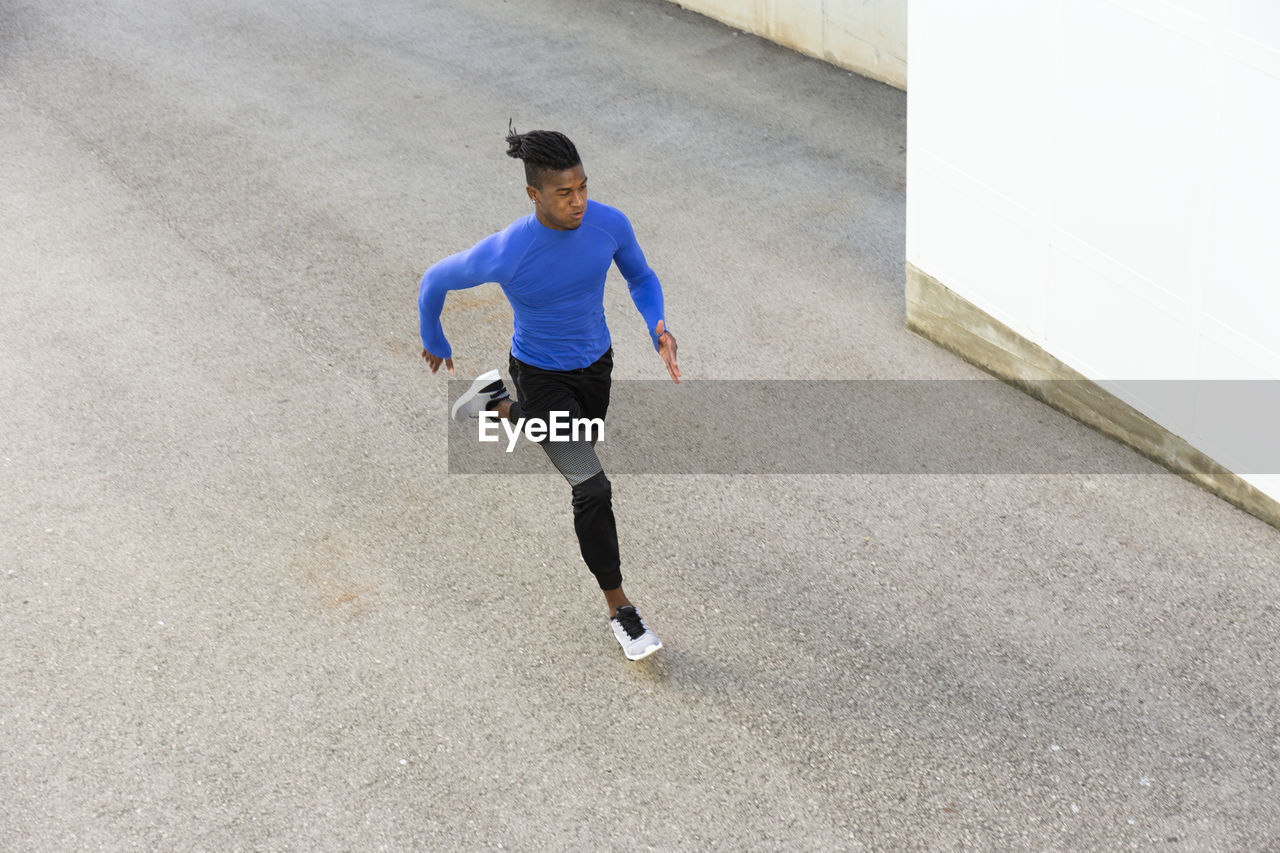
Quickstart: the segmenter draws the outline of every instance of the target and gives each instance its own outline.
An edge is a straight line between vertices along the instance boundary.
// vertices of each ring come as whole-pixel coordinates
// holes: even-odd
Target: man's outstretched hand
[[[681,373],[678,367],[676,355],[677,351],[677,344],[673,335],[665,329],[665,324],[664,320],[660,320],[655,328],[655,333],[658,337],[658,352],[664,362],[673,381],[679,384]]]
[[[425,347],[422,352],[422,359],[427,362],[433,374],[437,372],[442,362],[450,374],[454,374],[454,368],[453,361],[451,357],[443,359],[430,353]]]

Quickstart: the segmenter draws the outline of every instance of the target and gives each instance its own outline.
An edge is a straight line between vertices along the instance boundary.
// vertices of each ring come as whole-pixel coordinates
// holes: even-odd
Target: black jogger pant
[[[622,582],[616,524],[611,501],[611,485],[604,473],[592,441],[554,442],[544,439],[540,445],[571,486],[575,529],[583,558],[602,590],[619,588]],[[518,398],[510,413],[510,418],[538,418],[549,421],[551,412],[567,412],[569,418],[605,418],[608,406],[613,362],[611,348],[589,367],[568,371],[553,371],[527,364],[511,356],[508,365]]]

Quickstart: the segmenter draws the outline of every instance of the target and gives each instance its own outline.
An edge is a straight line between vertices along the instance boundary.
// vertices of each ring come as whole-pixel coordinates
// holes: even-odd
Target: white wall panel
[[[1226,27],[1236,33],[1274,48],[1280,47],[1280,4],[1271,0],[1218,0],[1224,9],[1223,22]]]
[[[1150,309],[1116,276],[1118,269],[1103,257],[1078,246],[1075,252],[1063,250],[1058,243],[1051,251],[1046,349],[1174,433],[1185,437],[1194,424],[1194,398],[1190,383],[1161,383],[1148,380],[1183,380],[1190,376],[1195,362],[1190,325],[1171,312]],[[1152,343],[1149,347],[1133,347],[1131,342],[1136,336]]]
[[[1087,365],[1086,375],[1094,379],[1187,379],[1194,375],[1196,327],[1190,317],[1164,308],[1144,297],[1142,289],[1132,274],[1089,247],[1059,239],[1051,248],[1046,336],[1050,351],[1072,364]]]
[[[968,300],[1024,336],[1037,337],[1043,333],[1043,291],[1039,286],[1042,233],[1030,211],[934,156],[925,153],[915,162],[921,182],[932,188],[919,213],[922,230],[930,233],[930,240],[917,254],[942,280],[960,283]],[[952,227],[957,220],[965,223],[963,228]]]
[[[1043,157],[1043,126],[1052,103],[1042,96],[1051,80],[1039,57],[1037,42],[1009,36],[1024,30],[1037,31],[1043,19],[1042,9],[1018,0],[977,0],[941,6],[918,42],[913,40],[913,56],[926,65],[925,74],[947,76],[952,97],[928,99],[927,108],[915,111],[909,133],[919,129],[922,138],[930,140],[930,153],[975,176],[998,192],[1029,208],[1040,203],[1038,177]],[[1001,22],[972,38],[958,38],[970,14]]]
[[[1197,379],[1241,379],[1256,380],[1280,378],[1280,353],[1271,345],[1280,344],[1274,337],[1267,341],[1251,338],[1210,317],[1204,317],[1202,323],[1197,369]]]
[[[1192,284],[1188,279],[1189,251],[1205,189],[1201,164],[1207,129],[1201,120],[1206,108],[1204,46],[1101,0],[1076,0],[1062,6],[1062,34],[1065,56],[1056,93],[1046,93],[1057,101],[1052,172],[1055,223],[1128,266],[1145,272],[1153,281],[1183,298],[1192,298]]]
[[[1211,318],[1252,339],[1280,348],[1280,79],[1234,61],[1227,61],[1219,98],[1221,105],[1221,130],[1212,205],[1214,216],[1210,246],[1211,263],[1204,293],[1204,309]]]

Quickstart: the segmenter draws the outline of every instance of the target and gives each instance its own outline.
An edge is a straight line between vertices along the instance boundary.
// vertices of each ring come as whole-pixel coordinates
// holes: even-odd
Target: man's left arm
[[[619,245],[614,257],[615,262],[628,283],[631,298],[644,319],[655,349],[662,358],[673,381],[678,383],[681,375],[676,360],[676,340],[665,324],[663,291],[657,275],[649,266],[634,234],[634,230],[624,216],[620,216],[620,233],[616,235]]]

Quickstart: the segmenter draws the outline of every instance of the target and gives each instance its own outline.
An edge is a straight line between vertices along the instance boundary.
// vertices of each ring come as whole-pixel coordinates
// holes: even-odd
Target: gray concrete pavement
[[[614,645],[571,533],[567,490],[557,475],[450,476],[446,469],[445,383],[419,362],[414,297],[422,268],[526,212],[519,166],[502,155],[505,123],[565,129],[583,151],[595,196],[627,210],[663,283],[688,378],[975,377],[977,373],[902,328],[904,95],[654,1],[480,0],[183,4],[0,0],[0,473],[0,739],[0,850],[799,849],[1218,850],[1274,848],[1280,838],[1278,532],[1175,477],[1155,472],[1122,476],[677,476],[615,476],[627,586],[669,646],[646,664],[627,664]],[[500,364],[511,322],[500,292],[493,286],[450,297],[446,320],[462,374]],[[620,282],[607,301],[622,379],[662,375]],[[979,390],[1083,453],[1117,453],[1106,440],[994,382]]]

